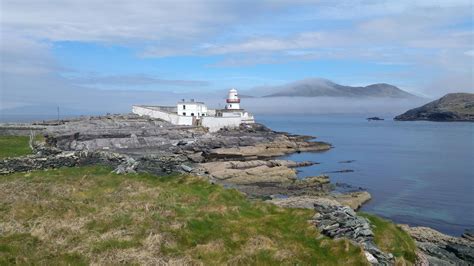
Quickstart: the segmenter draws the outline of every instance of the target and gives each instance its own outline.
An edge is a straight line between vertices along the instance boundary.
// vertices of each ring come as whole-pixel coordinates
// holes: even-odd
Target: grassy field
[[[363,216],[370,220],[374,226],[373,230],[375,235],[375,241],[379,248],[383,251],[392,253],[397,259],[397,264],[401,265],[406,264],[414,263],[416,259],[416,253],[415,255],[416,246],[414,240],[404,231],[391,222],[376,216],[365,213],[359,213],[359,215]]]
[[[232,264],[304,264],[339,265],[343,264],[360,265],[367,264],[360,249],[343,240],[335,241],[320,236],[313,226],[306,221],[314,214],[312,210],[285,209],[261,202],[248,200],[240,193],[234,190],[227,190],[196,177],[179,175],[160,177],[145,174],[129,175],[110,174],[110,168],[98,167],[69,168],[13,174],[0,177],[0,264],[69,264],[76,265],[92,263],[109,264],[123,263],[136,264],[155,264],[165,262],[177,263]]]
[[[10,157],[21,156],[30,154],[32,151],[29,146],[29,136],[0,136],[0,159]],[[44,142],[44,137],[41,135],[35,135],[35,142]]]
[[[2,158],[18,156],[25,155],[31,153],[31,150],[28,143],[29,143],[29,137],[27,136],[0,136],[0,159]]]

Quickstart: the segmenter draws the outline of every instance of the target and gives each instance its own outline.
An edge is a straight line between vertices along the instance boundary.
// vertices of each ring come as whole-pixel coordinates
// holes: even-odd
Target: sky
[[[307,78],[325,78],[344,85],[368,85],[374,83],[389,83],[412,93],[430,98],[436,98],[450,92],[473,92],[474,40],[473,17],[474,9],[472,0],[400,0],[396,1],[330,0],[232,1],[214,0],[135,1],[109,0],[96,1],[88,0],[0,0],[0,21],[1,25],[0,46],[0,111],[18,108],[63,106],[72,110],[114,111],[131,103],[159,103],[187,95],[197,98],[233,87],[249,91],[258,86],[280,85]]]

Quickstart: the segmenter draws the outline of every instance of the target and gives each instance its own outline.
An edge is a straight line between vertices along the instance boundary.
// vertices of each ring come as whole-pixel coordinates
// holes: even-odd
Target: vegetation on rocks
[[[356,264],[367,264],[361,249],[344,240],[333,240],[320,236],[315,227],[307,222],[315,212],[304,209],[288,209],[257,201],[250,201],[238,191],[225,189],[194,176],[181,175],[159,176],[144,174],[114,175],[108,167],[90,167],[70,168],[5,175],[0,178],[0,264],[22,263],[61,264],[81,264],[88,263],[111,264],[117,263],[146,264],[170,263],[241,264]]]
[[[402,265],[408,263],[415,263],[416,257],[415,250],[416,252],[416,245],[414,240],[403,230],[396,225],[391,222],[377,216],[365,213],[358,213],[362,216],[367,218],[371,223],[373,227],[372,229],[374,233],[374,240],[377,245],[382,251],[392,253],[396,258],[397,264]]]

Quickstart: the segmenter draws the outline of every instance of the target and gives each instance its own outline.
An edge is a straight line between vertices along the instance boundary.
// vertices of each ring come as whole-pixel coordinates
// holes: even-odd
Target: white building
[[[202,102],[195,102],[194,99],[190,99],[192,100],[188,102],[183,100],[183,101],[178,103],[177,106],[177,114],[184,116],[189,116],[194,117],[194,116],[198,118],[207,115],[207,106]]]
[[[135,114],[143,116],[147,116],[164,120],[176,125],[199,126],[207,127],[212,132],[225,127],[237,127],[243,123],[255,123],[253,115],[240,108],[240,99],[238,96],[237,90],[231,89],[226,100],[226,104],[225,109],[210,109],[202,102],[195,102],[193,99],[189,101],[181,100],[183,101],[177,103],[176,107],[170,106],[152,106],[134,105],[132,111]]]

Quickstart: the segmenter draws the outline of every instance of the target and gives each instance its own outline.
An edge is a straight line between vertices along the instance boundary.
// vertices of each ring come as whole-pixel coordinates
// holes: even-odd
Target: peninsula
[[[474,121],[474,93],[449,93],[437,100],[431,102],[420,107],[412,109],[402,114],[395,117],[394,120],[405,121],[423,120],[434,121]]]

